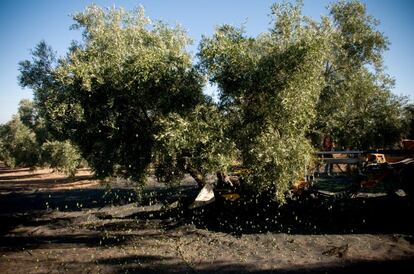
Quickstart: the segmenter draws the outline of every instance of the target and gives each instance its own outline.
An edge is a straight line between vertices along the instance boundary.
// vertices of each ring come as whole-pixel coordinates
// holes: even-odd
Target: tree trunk
[[[197,170],[193,168],[187,168],[188,173],[192,176],[197,183],[200,188],[203,188],[206,184],[206,180],[204,175]]]

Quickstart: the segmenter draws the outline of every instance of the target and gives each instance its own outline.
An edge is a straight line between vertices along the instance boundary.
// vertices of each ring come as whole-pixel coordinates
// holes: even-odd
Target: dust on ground
[[[130,183],[120,179],[113,179],[110,188],[103,182],[94,179],[88,170],[81,170],[73,179],[47,169],[8,169],[0,166],[0,273],[241,273],[410,273],[414,263],[414,245],[411,201],[405,198],[385,197],[371,199],[291,201],[287,206],[279,207],[273,203],[265,207],[223,202],[188,211],[188,205],[197,193],[196,185],[187,177],[180,186],[168,187],[157,183],[152,179],[142,195],[138,195]]]

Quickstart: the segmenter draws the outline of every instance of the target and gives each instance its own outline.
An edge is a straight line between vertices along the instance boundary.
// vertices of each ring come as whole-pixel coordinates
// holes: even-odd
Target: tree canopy
[[[300,15],[300,7],[287,3],[281,5],[276,4],[271,8],[274,18],[273,27],[269,33],[265,33],[256,38],[246,37],[242,29],[225,25],[218,28],[212,38],[203,38],[200,49],[201,64],[212,81],[217,83],[220,90],[222,106],[231,120],[232,136],[241,152],[242,165],[249,170],[244,176],[245,183],[260,191],[273,192],[279,200],[283,200],[285,194],[289,189],[291,183],[301,179],[304,173],[304,168],[311,160],[312,147],[306,136],[310,126],[316,115],[316,105],[323,83],[321,73],[330,35],[330,28],[324,22],[320,24],[306,19]]]
[[[334,31],[331,41],[330,53],[326,59],[323,74],[326,82],[318,102],[318,116],[312,128],[312,132],[320,136],[329,133],[334,136],[339,146],[362,149],[373,148],[385,148],[393,145],[404,130],[402,112],[402,108],[405,100],[390,93],[395,81],[385,73],[383,62],[383,54],[388,48],[389,42],[386,36],[378,30],[379,21],[367,14],[365,5],[358,1],[352,1],[340,1],[330,6],[330,17]]]
[[[33,168],[46,166],[64,173],[71,176],[75,175],[78,167],[86,165],[85,161],[81,156],[77,147],[72,144],[70,140],[60,141],[56,140],[48,131],[45,126],[44,120],[38,114],[39,111],[34,102],[27,99],[22,99],[19,104],[18,114],[13,116],[12,120],[4,125],[0,125],[0,158],[8,167],[28,167]]]
[[[80,149],[98,176],[105,177],[119,171],[138,180],[143,179],[145,169],[151,161],[156,129],[154,122],[157,117],[173,112],[182,113],[190,110],[198,103],[202,101],[202,76],[193,68],[190,56],[186,51],[186,47],[190,41],[183,30],[179,27],[172,28],[161,22],[152,23],[145,15],[142,8],[129,12],[122,9],[105,10],[94,5],[73,16],[75,23],[74,28],[83,29],[83,40],[72,45],[66,57],[59,59],[57,63],[52,63],[55,59],[50,49],[42,41],[33,53],[33,60],[21,62],[21,85],[30,87],[34,90],[36,99],[45,116],[49,126],[55,134],[72,140]]]
[[[83,40],[73,43],[64,57],[58,58],[45,42],[40,42],[32,53],[33,59],[20,62],[20,85],[33,89],[37,114],[32,114],[26,107],[22,109],[21,117],[27,126],[34,125],[33,116],[38,117],[53,136],[59,140],[69,140],[76,145],[99,177],[120,174],[142,182],[151,163],[155,166],[157,178],[164,181],[175,181],[185,173],[191,174],[202,187],[206,182],[206,174],[215,173],[223,180],[234,165],[242,167],[239,183],[250,191],[256,193],[271,193],[278,201],[283,201],[295,181],[301,180],[307,166],[312,163],[314,149],[319,146],[318,138],[326,134],[332,134],[339,145],[360,148],[392,146],[404,131],[404,99],[391,94],[393,79],[385,73],[382,56],[389,44],[388,40],[377,28],[379,23],[367,14],[364,4],[354,0],[334,3],[330,7],[329,14],[317,21],[301,15],[302,2],[274,4],[271,9],[272,27],[256,37],[249,37],[240,26],[220,25],[211,37],[202,37],[197,61],[186,51],[190,41],[182,27],[172,27],[160,21],[152,23],[141,8],[130,11],[115,8],[106,10],[94,5],[73,16],[75,23],[73,28],[83,30]],[[201,93],[206,78],[218,86],[220,98],[217,104]]]
[[[40,157],[40,147],[36,141],[36,136],[34,132],[21,121],[19,116],[14,116],[11,121],[0,127],[0,158],[4,161],[6,165],[13,167],[18,166],[28,166],[32,167],[39,163]]]

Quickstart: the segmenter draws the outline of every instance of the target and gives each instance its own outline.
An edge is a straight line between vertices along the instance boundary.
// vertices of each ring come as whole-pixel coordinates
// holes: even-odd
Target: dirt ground
[[[181,186],[168,187],[157,184],[152,179],[142,195],[138,195],[129,183],[119,179],[113,179],[110,188],[104,183],[93,179],[88,170],[82,170],[72,180],[50,170],[8,169],[0,166],[0,273],[264,273],[411,273],[414,266],[414,243],[412,217],[412,205],[409,199],[398,197],[361,198],[344,200],[308,200],[292,201],[282,208],[272,204],[263,207],[220,201],[207,207],[188,210],[188,204],[197,192],[194,184],[187,178]]]

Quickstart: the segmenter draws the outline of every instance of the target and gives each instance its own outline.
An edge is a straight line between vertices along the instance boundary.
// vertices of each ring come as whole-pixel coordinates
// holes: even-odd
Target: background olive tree
[[[312,134],[320,138],[329,133],[334,136],[338,147],[351,147],[357,149],[380,148],[393,147],[405,130],[402,115],[405,99],[392,94],[391,90],[394,84],[393,79],[385,72],[383,62],[383,55],[390,43],[385,35],[378,30],[379,21],[367,14],[365,5],[358,1],[351,1],[340,1],[330,6],[330,17],[334,30],[331,41],[330,53],[325,61],[325,66],[323,73],[326,82],[318,101],[318,115],[312,127]]]
[[[70,176],[74,176],[78,168],[86,166],[85,160],[81,157],[79,150],[70,141],[66,140],[67,141],[47,141],[41,145],[42,153],[42,163],[56,170],[64,173]]]
[[[414,104],[409,104],[405,106],[404,110],[405,116],[406,134],[407,135],[403,136],[409,139],[414,139]]]
[[[27,99],[24,99],[19,102],[18,114],[13,117],[11,121],[2,126],[0,130],[0,160],[3,160],[6,165],[12,167],[28,167],[33,168],[47,166],[71,176],[75,175],[77,168],[87,165],[77,149],[70,141],[58,141],[47,130],[42,119],[38,114],[38,110],[34,102]]]
[[[36,140],[36,136],[33,130],[28,127],[21,121],[19,116],[15,115],[11,121],[0,127],[0,159],[8,166],[13,167],[22,166],[35,167],[40,161],[40,156],[41,152],[40,147]]]

